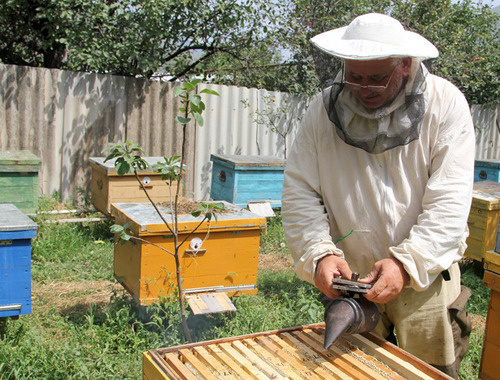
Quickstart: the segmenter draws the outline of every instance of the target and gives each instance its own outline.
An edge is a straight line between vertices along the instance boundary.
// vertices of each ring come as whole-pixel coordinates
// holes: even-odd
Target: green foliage
[[[77,281],[88,280],[112,280],[112,265],[113,249],[112,236],[109,231],[109,222],[56,223],[53,217],[39,218],[35,220],[38,225],[37,237],[32,242],[32,277],[34,281],[69,279]]]
[[[464,260],[460,263],[461,271],[461,279],[462,285],[467,286],[474,291],[467,304],[467,309],[469,313],[481,315],[485,317],[487,314],[490,291],[490,289],[484,285],[482,280],[484,271],[482,263],[472,260]]]
[[[202,214],[204,214],[204,218],[210,221],[212,218],[217,221],[218,220],[217,215],[217,211],[221,211],[224,210],[224,204],[220,202],[211,203],[209,202],[201,202],[198,206],[197,210],[191,213],[192,216],[197,217],[201,215]]]
[[[191,120],[190,116],[194,117],[197,123],[200,127],[203,126],[203,119],[201,115],[205,109],[205,105],[200,95],[196,94],[189,94],[195,90],[197,84],[201,82],[201,79],[194,79],[189,82],[184,82],[181,86],[177,86],[174,90],[174,95],[181,98],[181,103],[184,105],[178,109],[184,114],[184,117],[179,116],[175,119],[182,125],[188,124]],[[199,92],[219,96],[219,94],[215,91],[207,89],[204,89]]]
[[[499,46],[498,15],[492,12],[486,2],[439,0],[412,1],[402,0],[302,0],[274,2],[251,0],[236,1],[218,0],[133,0],[129,1],[79,0],[7,0],[0,6],[0,61],[4,63],[126,75],[150,77],[161,70],[176,79],[186,75],[201,74],[215,83],[263,88],[294,93],[313,94],[320,88],[320,80],[315,72],[314,61],[318,56],[311,48],[309,40],[315,34],[348,24],[354,17],[367,12],[378,12],[392,15],[400,20],[407,28],[423,35],[437,46],[441,53],[432,70],[437,74],[446,77],[463,91],[470,103],[484,104],[497,101],[500,93],[499,78]],[[339,67],[339,63],[332,60],[332,71]],[[189,121],[181,117],[177,120],[182,124]]]
[[[260,250],[260,254],[273,254],[286,255],[290,253],[288,249],[284,232],[282,225],[282,219],[280,211],[275,210],[275,217],[269,218],[267,220],[267,228],[261,233]]]
[[[127,140],[124,144],[111,144],[103,150],[109,153],[103,162],[110,160],[115,159],[115,167],[118,175],[121,176],[133,173],[136,171],[144,170],[148,168],[148,164],[141,156],[141,154],[145,154],[144,150],[136,143],[132,143]]]
[[[223,52],[237,56],[239,51],[259,43],[262,38],[260,31],[269,18],[266,14],[273,12],[272,4],[255,0],[232,1],[220,0],[191,0],[187,1],[169,0],[132,0],[128,1],[112,0],[36,0],[28,1],[8,0],[0,8],[0,26],[5,32],[0,37],[0,58],[2,62],[35,66],[53,67],[78,71],[91,71],[127,75],[141,75],[150,77],[156,72],[163,70],[176,77],[182,76],[213,55]]]
[[[163,162],[159,162],[153,165],[153,170],[161,175],[161,179],[167,181],[171,184],[175,181],[177,181],[180,175],[181,171],[181,157],[175,155],[169,158],[165,157]]]
[[[376,12],[388,14],[398,19],[406,28],[422,35],[436,45],[440,52],[440,56],[435,62],[431,71],[448,79],[462,90],[471,104],[484,104],[498,101],[500,93],[500,63],[498,59],[500,55],[500,42],[498,25],[499,15],[495,13],[486,5],[468,0],[459,1],[443,0],[410,1],[402,0],[375,0],[371,1],[361,0],[331,0],[319,2],[308,0],[295,1],[289,17],[291,21],[283,33],[286,37],[286,47],[290,50],[296,61],[302,62],[303,68],[301,75],[310,78],[314,77],[314,61],[323,57],[311,47],[309,40],[312,36],[327,30],[347,25],[356,16],[369,12]],[[302,81],[302,92],[311,93],[317,87],[318,81]],[[332,72],[336,72],[340,64],[338,60],[331,60]]]

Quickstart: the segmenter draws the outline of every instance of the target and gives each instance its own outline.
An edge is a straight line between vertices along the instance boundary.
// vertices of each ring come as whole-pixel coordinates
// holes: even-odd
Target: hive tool
[[[334,277],[332,280],[332,287],[341,291],[342,296],[328,301],[325,306],[325,311],[324,315],[325,323],[324,349],[328,349],[331,345],[337,341],[340,336],[371,331],[375,328],[378,322],[380,315],[376,304],[360,295],[368,292],[372,285],[358,282],[359,275],[354,272],[350,280],[340,277]]]

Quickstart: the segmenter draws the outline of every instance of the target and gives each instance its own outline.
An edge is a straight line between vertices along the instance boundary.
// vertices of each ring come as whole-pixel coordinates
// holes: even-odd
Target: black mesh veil
[[[406,82],[391,104],[375,110],[368,110],[350,94],[350,89],[342,84],[342,61],[317,49],[314,55],[316,70],[322,84],[323,101],[330,121],[334,124],[338,135],[345,143],[362,149],[370,153],[380,153],[390,149],[410,143],[419,137],[421,123],[426,109],[426,84],[425,79],[428,72],[419,59],[413,58],[411,72]]]

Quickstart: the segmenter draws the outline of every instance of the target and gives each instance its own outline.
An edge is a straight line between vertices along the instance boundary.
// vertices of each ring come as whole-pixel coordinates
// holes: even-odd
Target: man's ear
[[[407,76],[410,74],[412,62],[412,58],[410,57],[404,57],[406,58],[402,58],[403,76]]]

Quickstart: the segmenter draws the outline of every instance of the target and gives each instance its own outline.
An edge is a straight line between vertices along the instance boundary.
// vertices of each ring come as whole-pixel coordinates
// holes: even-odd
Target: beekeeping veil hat
[[[399,21],[389,16],[376,13],[370,13],[357,17],[347,26],[328,31],[315,36],[311,40],[312,45],[319,49],[314,52],[317,72],[322,83],[324,103],[330,119],[335,125],[338,135],[347,143],[372,153],[378,153],[406,144],[418,138],[422,119],[427,105],[427,97],[425,80],[428,72],[421,61],[437,58],[439,52],[433,44],[418,34],[404,29]],[[413,58],[410,73],[403,86],[391,103],[375,110],[365,108],[342,82],[342,70],[338,72],[338,65],[332,64],[331,56],[345,60],[361,60],[365,61],[392,58]],[[332,73],[333,66],[337,70]]]
[[[312,44],[326,53],[343,59],[362,60],[371,60],[392,57],[412,57],[426,59],[438,57],[438,51],[434,45],[426,39],[418,34],[404,29],[399,21],[387,15],[375,13],[369,13],[356,18],[347,26],[328,31],[315,36],[311,40]]]

